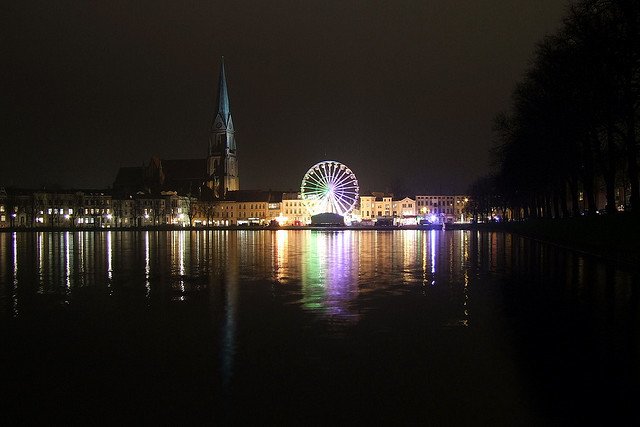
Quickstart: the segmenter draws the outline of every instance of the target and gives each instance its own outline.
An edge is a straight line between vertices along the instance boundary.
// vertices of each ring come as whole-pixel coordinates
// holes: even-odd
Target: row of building
[[[166,226],[231,226],[279,224],[289,226],[302,226],[310,223],[313,207],[301,198],[299,192],[253,191],[241,190],[229,191],[225,200],[205,200],[189,195],[181,195],[174,191],[164,191],[158,194],[143,193],[123,195],[111,190],[40,190],[36,191],[0,189],[0,227],[7,228],[115,228]],[[391,221],[399,225],[412,225],[426,221],[431,223],[464,222],[468,217],[465,209],[469,198],[459,195],[419,195],[413,198],[394,199],[391,194],[375,193],[359,196],[359,202],[347,220],[369,224],[373,224],[380,220]]]
[[[180,196],[175,192],[164,192],[158,195],[140,194],[123,197],[106,190],[40,190],[36,191],[18,190],[0,188],[0,227],[27,228],[93,228],[134,227],[167,225],[186,226],[190,224],[189,214],[195,207],[196,198],[188,196]]]

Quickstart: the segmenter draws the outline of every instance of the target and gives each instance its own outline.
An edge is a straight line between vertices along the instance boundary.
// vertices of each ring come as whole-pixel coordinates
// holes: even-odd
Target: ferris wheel
[[[345,165],[336,161],[324,161],[316,164],[310,168],[304,176],[301,186],[301,196],[307,208],[312,215],[325,212],[335,213],[343,216],[351,212],[355,205],[359,194],[359,187],[355,174]]]

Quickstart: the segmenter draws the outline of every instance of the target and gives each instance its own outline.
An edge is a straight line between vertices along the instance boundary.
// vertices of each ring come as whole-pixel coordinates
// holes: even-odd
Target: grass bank
[[[506,231],[565,247],[633,265],[637,267],[640,265],[640,214],[620,213],[615,215],[601,215],[590,217],[584,217],[561,219],[539,219],[516,222],[489,224],[478,224],[478,229],[497,230]]]

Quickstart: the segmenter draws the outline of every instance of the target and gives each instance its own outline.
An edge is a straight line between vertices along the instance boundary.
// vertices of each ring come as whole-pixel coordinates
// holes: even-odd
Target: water
[[[639,387],[638,277],[635,272],[592,258],[505,234],[461,231],[264,231],[86,232],[0,233],[0,303],[2,392],[9,423],[46,422],[201,422],[236,423],[245,420],[263,423],[393,422],[397,423],[538,425],[639,420],[634,406]]]

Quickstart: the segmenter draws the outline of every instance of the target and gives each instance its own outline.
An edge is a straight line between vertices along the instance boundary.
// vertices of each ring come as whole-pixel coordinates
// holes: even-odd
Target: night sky
[[[213,114],[220,59],[224,54],[238,149],[241,189],[295,189],[307,169],[316,162],[330,158],[346,164],[357,174],[362,191],[464,192],[474,178],[488,172],[492,117],[509,106],[510,94],[530,60],[536,42],[559,26],[566,5],[560,0],[378,1],[140,1],[20,1],[2,5],[2,116],[0,185],[24,187],[53,186],[92,188],[111,186],[119,166],[142,166],[153,154],[161,158],[204,158]]]

